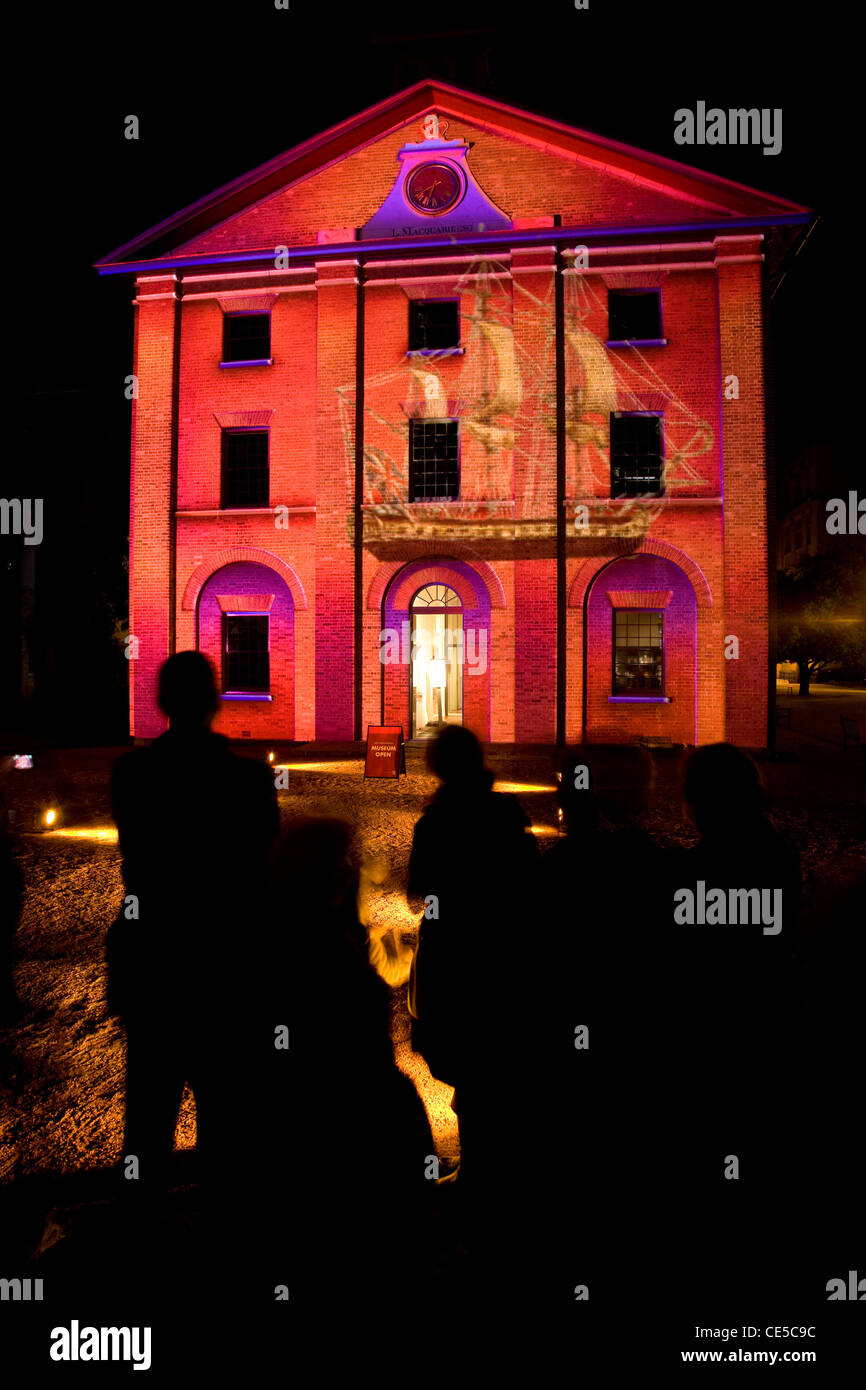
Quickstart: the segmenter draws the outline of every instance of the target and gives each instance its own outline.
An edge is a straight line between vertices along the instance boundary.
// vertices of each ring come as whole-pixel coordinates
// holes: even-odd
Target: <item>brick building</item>
[[[778,513],[777,546],[777,566],[779,570],[791,570],[807,558],[840,549],[838,537],[830,535],[827,528],[827,502],[834,496],[847,496],[847,490],[838,461],[830,445],[814,445],[779,470],[777,491]]]
[[[199,647],[215,661],[224,693],[218,727],[233,738],[351,740],[382,719],[424,738],[443,720],[461,721],[492,743],[627,742],[649,736],[690,744],[726,738],[753,748],[766,743],[768,664],[768,506],[764,342],[764,274],[810,216],[798,205],[437,82],[424,81],[307,141],[126,244],[97,265],[102,274],[128,274],[135,288],[130,595],[132,733],[148,739],[165,727],[155,701],[155,672],[171,651]]]

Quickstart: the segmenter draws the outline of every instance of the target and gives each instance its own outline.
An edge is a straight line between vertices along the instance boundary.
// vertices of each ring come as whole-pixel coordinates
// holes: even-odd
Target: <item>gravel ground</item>
[[[119,853],[108,813],[108,772],[118,750],[98,749],[60,753],[49,774],[12,773],[19,825],[28,823],[62,786],[62,816],[58,832],[16,836],[27,898],[16,941],[15,985],[26,1010],[16,1028],[0,1032],[0,1079],[5,1095],[0,1144],[0,1183],[20,1175],[110,1167],[120,1156],[122,1142],[124,1034],[104,1013],[104,938],[122,899]],[[441,1161],[451,1167],[458,1159],[455,1117],[450,1109],[451,1090],[432,1079],[423,1060],[411,1051],[404,988],[417,926],[403,893],[413,826],[436,784],[410,750],[409,775],[398,782],[364,781],[359,757],[331,758],[318,750],[292,753],[288,790],[279,793],[283,820],[302,814],[338,814],[354,821],[365,862],[361,908],[393,992],[392,1033],[398,1065],[411,1077],[427,1107]],[[819,903],[827,890],[863,862],[866,760],[833,744],[834,712],[823,704],[815,733],[800,704],[799,729],[780,733],[778,760],[764,763],[778,825],[798,846],[804,871],[807,907]],[[503,790],[513,790],[520,798],[545,849],[557,835],[550,752],[492,753],[490,760]],[[680,807],[677,789],[679,758],[659,751],[648,827],[662,845],[691,844],[695,836]],[[195,1142],[194,1104],[187,1094],[178,1127],[176,1147],[188,1150]],[[866,701],[861,696],[832,697],[866,729]]]
[[[104,939],[123,897],[119,852],[108,812],[107,775],[114,753],[102,749],[103,772],[93,771],[94,752],[82,754],[82,774],[75,776],[73,753],[64,758],[67,795],[62,804],[62,829],[16,837],[27,897],[16,939],[15,987],[26,1010],[16,1028],[0,1033],[0,1081],[6,1094],[0,1133],[0,1182],[39,1171],[62,1172],[114,1164],[122,1151],[124,1034],[105,1013]],[[351,815],[366,857],[361,910],[375,942],[380,942],[381,967],[393,987],[393,1037],[398,1064],[409,1074],[428,1108],[440,1157],[447,1167],[457,1162],[456,1121],[450,1107],[451,1089],[432,1079],[423,1059],[411,1051],[404,989],[418,924],[402,893],[413,826],[436,783],[423,772],[395,783],[363,782],[360,759],[291,766],[289,790],[279,792],[281,819],[314,814]],[[194,1102],[187,1093],[178,1124],[176,1145],[180,1150],[195,1146]],[[34,780],[25,786],[26,795],[42,808],[55,798]],[[18,796],[22,820],[27,809]]]

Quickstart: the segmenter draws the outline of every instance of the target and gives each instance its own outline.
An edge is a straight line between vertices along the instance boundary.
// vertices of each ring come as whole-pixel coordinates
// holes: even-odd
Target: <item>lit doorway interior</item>
[[[433,738],[445,723],[463,724],[463,616],[461,599],[453,589],[438,583],[425,585],[413,598],[409,612],[412,641],[412,659],[410,667],[410,716],[411,738]]]

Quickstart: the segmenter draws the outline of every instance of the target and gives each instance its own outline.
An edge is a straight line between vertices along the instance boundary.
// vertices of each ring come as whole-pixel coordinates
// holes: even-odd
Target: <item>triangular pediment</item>
[[[769,224],[809,212],[802,206],[681,164],[436,81],[424,81],[312,138],[218,190],[104,257],[97,265],[103,270],[147,263],[255,252],[283,245],[296,248],[368,238],[388,200],[396,198],[406,148],[424,144],[423,120],[433,113],[447,124],[447,140],[465,145],[466,182],[498,217],[497,226],[557,225],[566,228],[641,230],[750,219]],[[434,236],[449,212],[429,217],[430,235]],[[384,236],[401,236],[399,218],[392,232],[387,215],[383,223]],[[482,231],[493,230],[493,215],[479,218]]]

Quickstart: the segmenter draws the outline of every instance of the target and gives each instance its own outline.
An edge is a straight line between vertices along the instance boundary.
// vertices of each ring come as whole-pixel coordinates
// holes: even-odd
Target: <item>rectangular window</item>
[[[459,495],[459,421],[439,420],[412,420],[410,424],[410,468],[409,501],[418,501],[438,499],[457,499]]]
[[[615,609],[614,614],[614,638],[613,695],[663,695],[663,612],[633,609]]]
[[[610,418],[611,497],[654,495],[664,495],[663,474],[663,447],[662,416],[658,414],[631,414],[613,413]]]
[[[460,347],[460,300],[411,300],[409,306],[409,349],[414,351],[456,348]]]
[[[222,477],[221,508],[242,508],[269,507],[269,431],[225,430],[222,436]]]
[[[252,314],[224,314],[223,362],[258,361],[270,358],[270,313]]]
[[[223,660],[222,675],[223,693],[269,693],[269,619],[267,614],[223,614]]]
[[[661,307],[661,295],[659,290],[635,291],[609,290],[608,295],[608,307],[609,319],[608,332],[610,341],[623,342],[659,341],[662,336]]]

